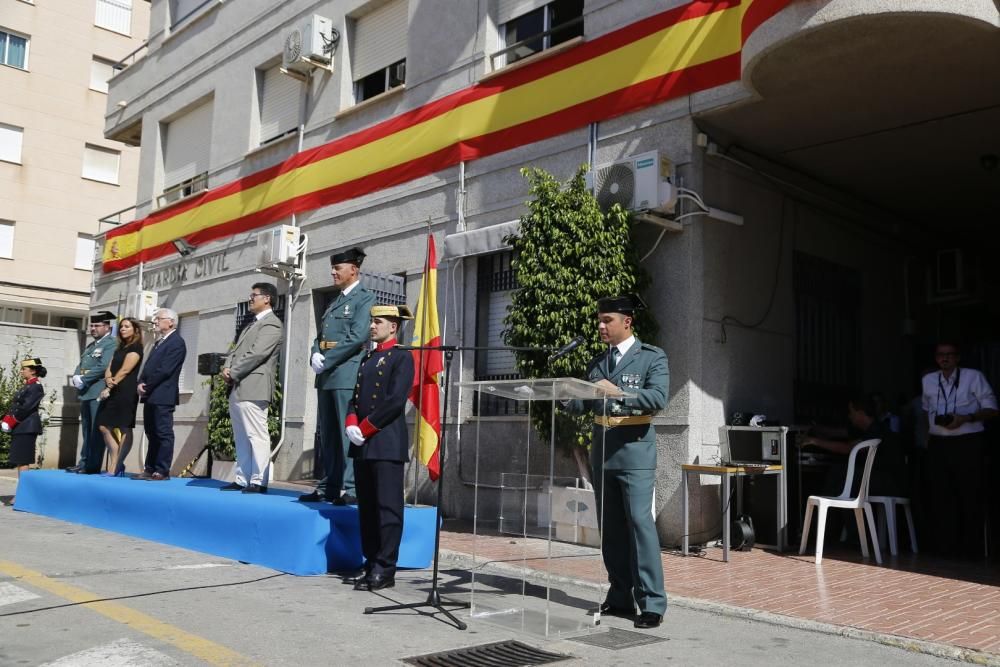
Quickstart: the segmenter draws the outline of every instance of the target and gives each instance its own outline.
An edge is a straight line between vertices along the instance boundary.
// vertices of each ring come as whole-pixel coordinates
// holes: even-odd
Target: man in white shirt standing
[[[998,415],[997,402],[992,389],[983,374],[977,370],[960,367],[959,347],[953,343],[941,342],[935,348],[935,360],[939,370],[925,375],[922,380],[922,407],[927,416],[929,428],[928,451],[931,481],[931,523],[934,527],[936,548],[943,554],[977,557],[983,556],[983,456],[985,441],[983,422]]]

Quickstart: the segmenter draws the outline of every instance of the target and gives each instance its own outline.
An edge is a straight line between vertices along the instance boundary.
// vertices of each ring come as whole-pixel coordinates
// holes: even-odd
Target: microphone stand
[[[444,353],[445,363],[444,384],[444,406],[442,420],[442,433],[439,451],[439,478],[437,482],[437,501],[435,515],[435,536],[432,584],[426,601],[365,608],[364,614],[370,614],[428,607],[437,610],[445,616],[460,630],[466,630],[468,625],[455,617],[444,605],[464,608],[469,607],[468,603],[444,600],[439,593],[439,569],[441,518],[441,511],[445,473],[445,458],[448,440],[447,418],[448,414],[451,366],[455,351],[487,351],[492,350],[545,352],[553,348],[511,347],[469,347],[449,345],[423,346],[397,345],[398,349],[420,351],[439,351]]]

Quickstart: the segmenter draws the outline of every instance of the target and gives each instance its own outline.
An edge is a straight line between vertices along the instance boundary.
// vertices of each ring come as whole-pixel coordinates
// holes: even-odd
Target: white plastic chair
[[[812,516],[815,507],[819,507],[819,512],[817,530],[815,564],[821,564],[826,524],[826,516],[828,508],[852,509],[855,515],[863,557],[868,558],[867,539],[863,514],[867,517],[868,527],[872,535],[875,558],[878,564],[882,563],[881,553],[877,538],[873,514],[868,495],[869,482],[877,447],[881,439],[872,439],[857,443],[850,452],[844,489],[840,495],[835,497],[809,496],[805,516],[799,554],[804,554],[806,550]],[[851,496],[855,464],[859,451],[868,449],[863,473],[857,497]]]
[[[896,506],[902,506],[904,509],[909,531],[911,549],[913,553],[918,553],[918,549],[910,500],[904,497],[886,496],[869,496],[868,501],[874,505],[881,505],[883,510],[879,523],[878,540],[881,545],[884,534],[882,530],[887,529],[891,556],[898,556],[898,544],[896,522]]]

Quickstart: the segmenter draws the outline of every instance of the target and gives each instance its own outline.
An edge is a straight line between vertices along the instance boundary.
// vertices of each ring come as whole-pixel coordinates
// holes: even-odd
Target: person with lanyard
[[[356,385],[346,415],[345,430],[351,444],[349,455],[353,460],[364,566],[364,575],[355,581],[354,589],[375,591],[393,586],[403,529],[404,509],[404,467],[408,459],[409,442],[405,411],[414,376],[414,361],[411,352],[395,348],[402,320],[412,318],[409,308],[403,305],[376,305],[371,308],[370,338],[375,347],[366,354],[360,364]]]
[[[85,348],[70,380],[73,387],[77,389],[80,406],[80,419],[82,435],[82,445],[78,462],[65,471],[75,473],[83,473],[86,469],[92,450],[103,449],[102,436],[97,427],[96,418],[101,394],[106,387],[105,372],[113,357],[118,342],[112,334],[112,323],[117,317],[109,311],[100,311],[91,315],[89,331],[94,340]]]
[[[935,358],[938,370],[923,376],[922,407],[927,417],[929,429],[928,446],[931,492],[930,513],[938,550],[945,555],[976,557],[983,555],[983,459],[985,439],[983,422],[998,415],[997,402],[992,389],[982,373],[974,369],[961,367],[959,349],[955,344],[944,342],[936,345]]]
[[[667,606],[659,539],[652,511],[657,465],[657,445],[651,415],[667,406],[669,379],[668,359],[662,349],[640,341],[633,335],[633,316],[646,306],[638,295],[632,294],[598,299],[598,334],[609,350],[597,356],[588,365],[586,379],[609,390],[609,401],[570,401],[565,406],[572,413],[594,412],[591,451],[591,462],[602,537],[602,553],[610,584],[606,600],[600,607],[600,614],[633,618],[635,627],[641,629],[659,627]],[[635,397],[611,399],[623,391]]]
[[[339,291],[324,312],[320,324],[320,331],[311,348],[310,365],[316,376],[318,427],[322,462],[325,474],[312,492],[299,496],[299,502],[315,502],[328,501],[338,505],[354,504],[356,500],[353,466],[348,465],[348,452],[350,445],[344,427],[348,404],[356,385],[359,365],[368,341],[369,311],[375,301],[375,295],[360,283],[360,268],[367,255],[358,247],[331,255],[330,259],[333,284]]]

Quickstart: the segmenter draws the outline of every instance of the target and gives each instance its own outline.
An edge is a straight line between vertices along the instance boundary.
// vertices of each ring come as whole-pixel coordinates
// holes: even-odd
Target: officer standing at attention
[[[652,414],[667,406],[669,375],[667,357],[660,348],[641,342],[633,335],[633,314],[646,306],[636,294],[598,299],[598,327],[601,340],[608,345],[608,351],[593,359],[588,366],[586,379],[609,390],[609,400],[605,401],[571,401],[567,407],[577,414],[588,410],[595,414],[591,450],[591,462],[599,514],[602,518],[602,551],[610,585],[606,599],[599,609],[602,614],[634,618],[635,628],[653,628],[660,624],[667,605],[658,535],[652,513],[652,502],[656,477],[657,453]],[[611,399],[622,391],[633,394],[633,398]]]
[[[359,283],[360,268],[366,254],[356,247],[330,256],[333,285],[340,291],[322,315],[319,335],[313,343],[310,364],[317,376],[316,381],[321,452],[325,475],[313,492],[300,496],[299,500],[305,502],[330,501],[337,505],[353,504],[356,500],[353,468],[347,465],[349,443],[345,431],[347,408],[357,381],[359,363],[364,355],[369,338],[369,311],[376,297]]]
[[[349,454],[353,461],[358,500],[358,506],[365,575],[355,581],[355,590],[377,590],[394,586],[394,579],[403,529],[404,495],[404,467],[408,459],[409,439],[404,414],[414,375],[413,355],[409,351],[395,349],[402,319],[413,319],[407,306],[377,305],[371,308],[370,338],[375,345],[365,356],[361,363],[356,385],[346,419],[346,432],[352,444]]]
[[[94,339],[84,350],[70,382],[77,389],[81,413],[82,444],[79,461],[75,466],[65,469],[69,472],[80,473],[84,471],[91,447],[103,447],[102,436],[96,426],[95,420],[99,402],[99,396],[106,386],[105,379],[105,370],[110,363],[117,347],[116,337],[112,335],[112,323],[116,318],[112,312],[100,311],[91,315],[89,333]]]

